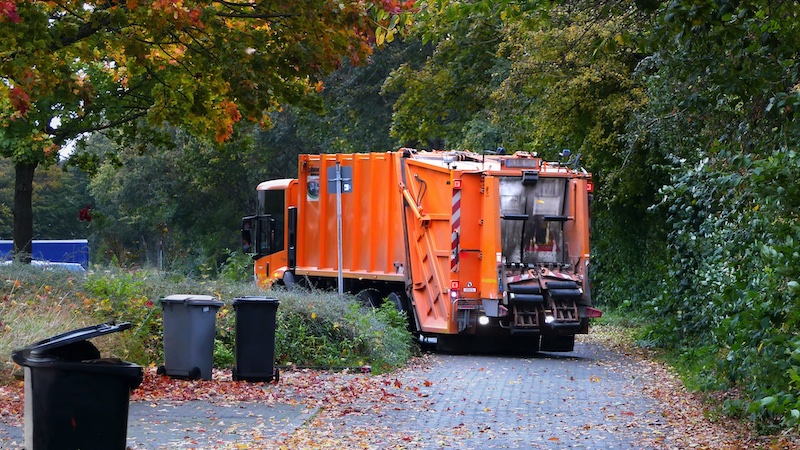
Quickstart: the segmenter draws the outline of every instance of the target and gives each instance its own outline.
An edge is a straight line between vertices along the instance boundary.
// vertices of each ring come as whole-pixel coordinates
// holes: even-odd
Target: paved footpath
[[[188,402],[166,402],[155,404],[140,402],[131,403],[129,412],[128,445],[131,450],[166,449],[263,448],[289,437],[315,412],[299,405],[294,406],[282,404],[266,405],[249,402],[240,403],[234,406],[216,404],[206,401],[190,401]]]
[[[162,402],[132,402],[130,406],[128,444],[131,450],[182,449],[230,449],[317,448],[406,449],[451,448],[476,449],[501,448],[542,449],[659,449],[669,445],[669,428],[664,422],[661,403],[643,394],[645,384],[655,382],[639,369],[633,360],[593,344],[578,344],[574,352],[562,354],[541,354],[532,356],[430,355],[427,365],[373,378],[384,385],[385,399],[372,395],[336,404],[294,402],[267,404],[248,403],[218,404],[212,401]],[[22,449],[22,428],[0,424],[0,449]],[[274,384],[265,384],[263,389],[276,389]],[[339,377],[366,377],[350,373]],[[282,378],[292,377],[288,371]]]
[[[643,395],[643,383],[654,382],[639,374],[634,361],[594,345],[578,345],[575,352],[564,354],[544,354],[528,357],[437,355],[431,368],[423,374],[405,374],[402,381],[420,386],[419,377],[424,379],[416,401],[409,406],[376,410],[375,404],[353,404],[351,413],[343,416],[321,411],[322,422],[336,423],[354,433],[370,433],[370,448],[389,448],[397,439],[381,442],[380,433],[402,435],[409,448],[458,448],[473,449],[506,448],[534,449],[538,448],[625,449],[664,448],[669,431],[660,412],[662,407],[655,399]]]

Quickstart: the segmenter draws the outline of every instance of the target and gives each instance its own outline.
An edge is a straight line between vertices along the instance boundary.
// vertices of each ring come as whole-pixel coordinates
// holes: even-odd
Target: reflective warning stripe
[[[452,206],[452,224],[451,247],[451,271],[453,272],[458,271],[459,259],[458,249],[459,247],[460,222],[461,216],[461,189],[453,189]]]

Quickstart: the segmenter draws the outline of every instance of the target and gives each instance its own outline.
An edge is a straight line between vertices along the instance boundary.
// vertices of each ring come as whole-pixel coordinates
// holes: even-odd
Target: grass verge
[[[371,366],[374,372],[388,371],[401,366],[414,354],[416,346],[405,327],[405,317],[387,306],[379,309],[364,308],[352,297],[322,292],[288,292],[283,290],[261,291],[250,282],[224,280],[192,279],[172,274],[144,270],[96,269],[84,275],[58,270],[46,270],[19,264],[0,268],[0,383],[8,383],[17,367],[10,358],[13,350],[67,331],[104,322],[131,322],[132,329],[91,340],[105,356],[113,356],[145,366],[162,364],[163,358],[163,329],[159,299],[172,294],[210,294],[225,303],[216,313],[214,367],[229,368],[234,362],[236,312],[232,304],[235,298],[251,296],[271,296],[279,301],[275,328],[276,348],[276,364],[321,367]]]

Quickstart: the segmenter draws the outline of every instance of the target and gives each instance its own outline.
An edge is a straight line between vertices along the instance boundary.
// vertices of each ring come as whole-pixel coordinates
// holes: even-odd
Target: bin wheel
[[[191,380],[195,380],[200,379],[201,375],[201,369],[198,367],[193,367],[189,373],[189,377]]]
[[[238,381],[239,379],[238,375],[237,374],[237,368],[234,366],[232,369],[232,380],[234,381]]]
[[[166,369],[164,365],[161,365],[157,367],[156,372],[157,375],[162,375],[166,374]]]
[[[275,383],[278,383],[280,378],[280,370],[276,367],[275,366],[274,373],[274,378],[273,378]]]

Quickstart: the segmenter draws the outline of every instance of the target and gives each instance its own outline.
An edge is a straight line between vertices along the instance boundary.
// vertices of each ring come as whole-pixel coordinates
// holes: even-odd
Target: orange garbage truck
[[[588,332],[589,320],[602,314],[590,304],[590,205],[593,188],[591,175],[579,166],[578,158],[548,162],[528,152],[479,154],[465,151],[425,151],[404,148],[394,152],[349,154],[300,154],[297,178],[265,181],[257,187],[257,212],[242,219],[243,251],[254,256],[255,281],[265,289],[273,285],[340,290],[351,293],[372,306],[388,301],[407,313],[412,330],[421,336],[442,339],[496,336],[521,342],[537,351],[573,351],[575,335]],[[561,159],[569,159],[568,151],[563,151]]]

